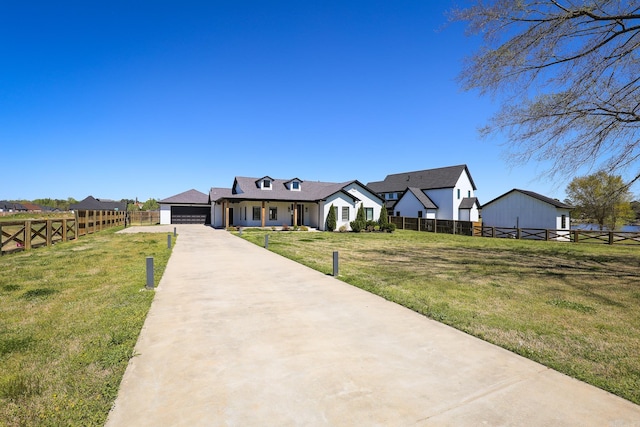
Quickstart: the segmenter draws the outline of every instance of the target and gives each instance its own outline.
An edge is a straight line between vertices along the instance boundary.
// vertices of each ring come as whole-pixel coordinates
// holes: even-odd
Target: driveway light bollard
[[[173,234],[175,238],[177,235],[177,229],[175,226],[174,229]]]
[[[265,236],[265,246],[264,244],[265,249],[268,249],[269,240],[269,236],[267,233]]]
[[[242,227],[238,228],[240,238],[242,235],[242,228],[240,228]]]
[[[333,276],[336,277],[338,276],[338,272],[339,258],[338,251],[334,251],[333,254]]]
[[[147,274],[146,287],[148,289],[154,289],[154,258],[152,257],[147,257],[146,260],[146,276]]]
[[[168,234],[167,237],[167,246],[169,250],[171,247],[171,234]]]

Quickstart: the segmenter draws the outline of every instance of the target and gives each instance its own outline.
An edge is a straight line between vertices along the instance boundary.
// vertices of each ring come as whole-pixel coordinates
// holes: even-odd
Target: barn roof
[[[514,192],[518,192],[523,194],[554,206],[558,208],[567,209],[574,209],[573,207],[560,201],[556,199],[551,198],[532,191],[518,189],[513,189],[486,203],[483,207],[485,207],[510,194]]]

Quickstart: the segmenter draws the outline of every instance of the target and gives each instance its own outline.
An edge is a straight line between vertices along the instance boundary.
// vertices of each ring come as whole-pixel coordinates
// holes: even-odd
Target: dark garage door
[[[203,207],[199,206],[171,206],[171,224],[210,224],[210,207],[208,206]]]

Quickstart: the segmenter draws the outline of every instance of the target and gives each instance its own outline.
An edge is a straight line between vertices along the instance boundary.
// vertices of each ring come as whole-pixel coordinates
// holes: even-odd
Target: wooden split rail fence
[[[474,235],[482,237],[510,238],[517,239],[540,240],[565,242],[582,243],[619,244],[640,244],[640,232],[605,231],[593,230],[565,230],[543,229],[512,228],[480,226],[474,226]]]
[[[93,233],[113,227],[126,225],[127,212],[115,211],[80,210],[75,212],[75,217],[70,218],[12,221],[0,221],[0,254],[46,246],[61,242],[77,239],[81,236]]]
[[[389,216],[389,222],[394,223],[398,229],[450,234],[455,234],[480,237],[503,238],[581,243],[620,244],[640,244],[640,232],[603,231],[591,230],[564,230],[494,227],[484,226],[480,223],[467,221],[439,220],[432,219]]]

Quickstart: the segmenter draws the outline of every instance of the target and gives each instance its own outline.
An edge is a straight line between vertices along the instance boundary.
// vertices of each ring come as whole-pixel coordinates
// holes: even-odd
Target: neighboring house
[[[211,224],[211,206],[208,194],[192,189],[159,201],[160,209],[160,224]]]
[[[115,211],[121,211],[126,212],[127,208],[127,202],[118,202],[113,200],[103,199],[97,199],[91,196],[89,196],[81,201],[75,204],[70,205],[69,209],[73,211],[78,210],[92,210]]]
[[[531,191],[514,189],[483,205],[481,210],[483,226],[528,229],[570,230],[570,212],[572,207],[555,199],[550,198]]]
[[[25,212],[28,210],[23,204],[14,202],[4,201],[0,201],[0,212],[8,212],[12,213],[19,212]]]
[[[357,211],[361,205],[365,208],[366,219],[378,220],[384,201],[366,186],[356,180],[340,183],[305,181],[298,178],[288,179],[275,179],[267,176],[260,178],[236,177],[231,189],[212,189],[210,193],[212,225],[216,227],[241,226],[252,226],[257,227],[302,225],[325,231],[327,215],[332,204],[336,210],[337,228],[344,226],[350,229],[349,223],[356,218]]]
[[[22,205],[30,212],[43,212],[45,209],[41,206],[28,202],[22,203]]]
[[[476,187],[466,165],[454,166],[388,175],[383,181],[371,182],[366,185],[384,199],[389,215],[449,220],[478,221],[480,204],[474,194]]]

